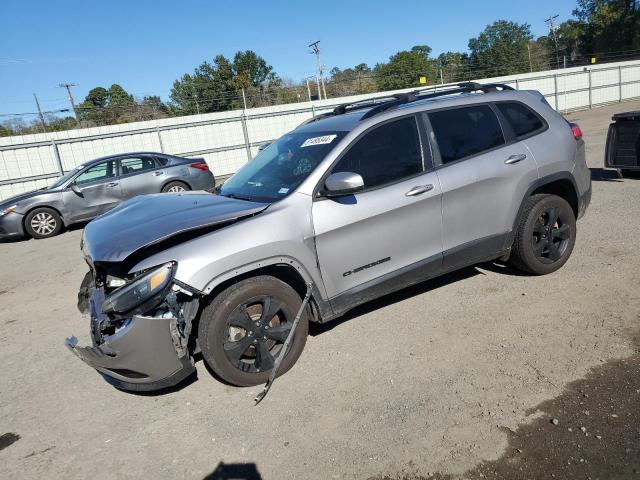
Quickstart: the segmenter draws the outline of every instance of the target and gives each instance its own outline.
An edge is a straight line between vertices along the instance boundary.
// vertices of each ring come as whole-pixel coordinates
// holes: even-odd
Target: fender
[[[264,268],[278,266],[284,266],[290,268],[294,268],[301,277],[305,283],[310,283],[312,286],[312,292],[311,297],[318,311],[318,320],[322,322],[335,316],[330,303],[326,298],[326,292],[323,296],[324,288],[321,278],[315,279],[301,263],[295,258],[288,256],[274,256],[249,263],[224,272],[216,276],[209,281],[205,287],[203,293],[209,294],[222,284],[233,279]]]

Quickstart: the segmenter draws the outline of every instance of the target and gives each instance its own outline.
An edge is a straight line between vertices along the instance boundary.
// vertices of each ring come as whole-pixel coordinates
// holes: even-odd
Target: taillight
[[[200,170],[207,171],[209,170],[209,166],[205,163],[204,162],[200,162],[198,163],[192,163],[190,166],[193,168],[199,169]]]
[[[573,135],[576,140],[580,140],[583,136],[583,134],[579,126],[580,125],[574,124],[576,123],[572,123],[570,124]]]

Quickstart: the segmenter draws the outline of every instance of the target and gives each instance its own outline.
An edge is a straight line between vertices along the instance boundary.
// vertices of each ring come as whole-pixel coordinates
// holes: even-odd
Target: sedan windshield
[[[50,189],[54,189],[59,187],[62,185],[73,176],[78,173],[78,171],[85,167],[83,166],[85,165],[80,165],[62,176],[57,178],[57,179],[46,188]]]
[[[265,202],[273,202],[285,197],[299,186],[347,132],[293,132],[283,136],[258,154],[255,158],[224,183],[220,191],[220,195],[236,198]]]

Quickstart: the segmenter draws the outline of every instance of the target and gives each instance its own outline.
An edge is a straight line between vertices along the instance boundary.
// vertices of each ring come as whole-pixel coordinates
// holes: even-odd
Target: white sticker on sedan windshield
[[[290,188],[283,187],[278,190],[278,194],[284,194],[288,193],[289,189]]]
[[[310,146],[321,145],[330,143],[338,136],[334,134],[332,135],[328,135],[310,138],[304,141],[300,148],[302,148]]]

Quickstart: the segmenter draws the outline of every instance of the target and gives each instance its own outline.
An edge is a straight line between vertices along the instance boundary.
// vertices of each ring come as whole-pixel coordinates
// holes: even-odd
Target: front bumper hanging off
[[[107,317],[98,310],[104,296],[101,289],[93,288],[90,294],[91,326],[93,346],[80,347],[76,338],[72,336],[66,339],[65,345],[85,363],[98,371],[106,381],[119,389],[133,391],[152,391],[174,386],[196,371],[193,362],[186,349],[176,347],[175,338],[176,319],[171,317],[155,317],[136,315],[128,319],[111,335],[100,335],[100,325]]]

